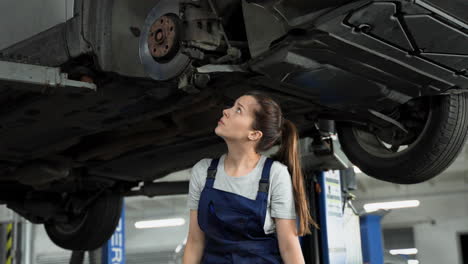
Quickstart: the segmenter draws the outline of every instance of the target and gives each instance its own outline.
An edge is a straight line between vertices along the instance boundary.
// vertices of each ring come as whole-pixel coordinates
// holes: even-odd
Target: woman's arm
[[[278,239],[279,247],[281,256],[285,264],[304,264],[305,262],[302,252],[298,237],[296,234],[297,230],[296,223],[296,219],[290,219],[274,218],[276,226],[276,230]]]
[[[198,214],[198,210],[190,210],[190,219],[188,236],[184,252],[183,259],[183,264],[200,264],[203,254],[205,242],[205,237],[204,232],[200,229],[197,218]]]

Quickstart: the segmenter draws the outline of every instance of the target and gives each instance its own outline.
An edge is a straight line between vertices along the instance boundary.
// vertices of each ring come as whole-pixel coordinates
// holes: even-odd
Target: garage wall
[[[6,207],[6,205],[0,205],[0,223],[4,223],[12,221],[13,217],[13,214],[11,210]]]
[[[458,233],[468,232],[468,192],[463,193],[450,193],[421,197],[416,196],[407,198],[420,200],[421,204],[418,208],[395,210],[384,217],[382,224],[384,227],[393,226],[412,226],[414,230],[415,245],[418,250],[418,259],[420,263],[429,264],[451,263],[452,264],[462,264],[460,257],[461,255],[458,243]]]
[[[48,29],[58,24],[65,22],[67,18],[70,19],[73,15],[73,8],[74,0],[43,0],[39,1],[21,0],[2,0],[0,3],[0,30],[2,33],[0,36],[0,50],[10,46],[18,42],[28,38],[40,32]]]
[[[468,224],[468,192],[460,192],[458,193],[447,193],[430,196],[417,196],[399,197],[398,200],[407,199],[415,199],[421,202],[420,206],[416,208],[411,208],[395,210],[385,216],[382,222],[383,226],[397,226],[412,225],[412,226],[429,224],[430,226],[433,222],[437,227],[442,222],[460,219],[465,219]]]
[[[458,233],[468,232],[468,182],[465,175],[452,175],[448,174],[441,175],[432,181],[416,185],[399,186],[370,179],[364,179],[367,191],[356,191],[359,201],[355,203],[358,208],[362,208],[363,203],[376,202],[417,199],[421,202],[420,207],[395,210],[385,215],[382,221],[383,228],[392,228],[413,227],[415,244],[418,251],[417,259],[422,263],[427,264],[438,264],[442,263],[461,264],[461,254],[458,243]]]
[[[127,206],[126,231],[126,245],[128,252],[139,252],[143,251],[150,252],[170,250],[175,250],[178,245],[182,243],[188,234],[189,220],[189,211],[186,205],[187,199],[187,195],[174,195],[172,196],[157,197],[152,199],[141,197],[140,207],[134,212]],[[182,218],[186,221],[183,226],[148,229],[136,229],[134,226],[135,222],[139,221],[161,219],[167,219],[170,218]],[[132,206],[136,204],[135,202],[129,202],[126,204]]]
[[[424,224],[416,225],[414,230],[415,234],[415,242],[419,251],[418,255],[419,257],[420,263],[429,264],[451,263],[456,264],[462,264],[461,257],[461,253],[459,247],[459,242],[458,233],[463,232],[468,232],[468,217],[463,218],[437,221],[436,225]]]

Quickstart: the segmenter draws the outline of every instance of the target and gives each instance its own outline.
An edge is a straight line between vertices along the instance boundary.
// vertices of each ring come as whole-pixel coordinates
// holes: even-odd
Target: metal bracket
[[[369,112],[373,115],[393,125],[398,128],[402,131],[407,134],[408,132],[408,131],[401,123],[394,119],[386,115],[371,109],[368,109]]]
[[[9,83],[7,85],[14,89],[18,89],[44,93],[51,88],[67,88],[78,89],[80,91],[87,91],[91,90],[94,91],[97,89],[95,84],[91,83],[72,80],[68,79],[68,74],[60,72],[60,68],[56,68],[43,66],[4,61],[0,61],[0,81],[4,81]],[[66,89],[65,91],[70,92],[70,89]],[[63,89],[57,89],[57,91],[61,91]],[[14,85],[16,84],[23,84],[21,85]],[[2,86],[0,82],[0,87]]]
[[[450,89],[442,93],[439,94],[444,95],[460,94],[468,92],[468,89]]]

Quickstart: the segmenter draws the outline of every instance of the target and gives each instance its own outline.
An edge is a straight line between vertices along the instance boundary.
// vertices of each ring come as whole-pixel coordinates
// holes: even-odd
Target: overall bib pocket
[[[209,211],[210,217],[208,217],[210,223],[208,228],[216,229],[220,229],[224,231],[223,235],[233,240],[241,240],[246,239],[245,235],[246,231],[246,226],[249,219],[249,214],[243,211],[236,208],[228,207],[221,205],[212,203],[214,202],[210,200],[209,207]]]

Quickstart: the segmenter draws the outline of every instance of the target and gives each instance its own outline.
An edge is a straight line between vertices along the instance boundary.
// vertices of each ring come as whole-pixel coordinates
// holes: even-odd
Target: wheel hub
[[[169,0],[159,0],[146,17],[144,25],[141,32],[139,44],[139,56],[142,64],[147,75],[153,79],[158,80],[167,80],[172,79],[178,76],[186,69],[190,62],[190,58],[180,51],[180,41],[182,34],[182,28],[178,14],[180,13],[179,6],[179,1]]]
[[[180,30],[178,26],[179,24],[178,17],[170,14],[167,14],[155,20],[150,29],[150,30],[147,42],[149,51],[154,59],[159,62],[163,62],[169,60],[173,58],[177,52],[179,48],[179,32]]]

